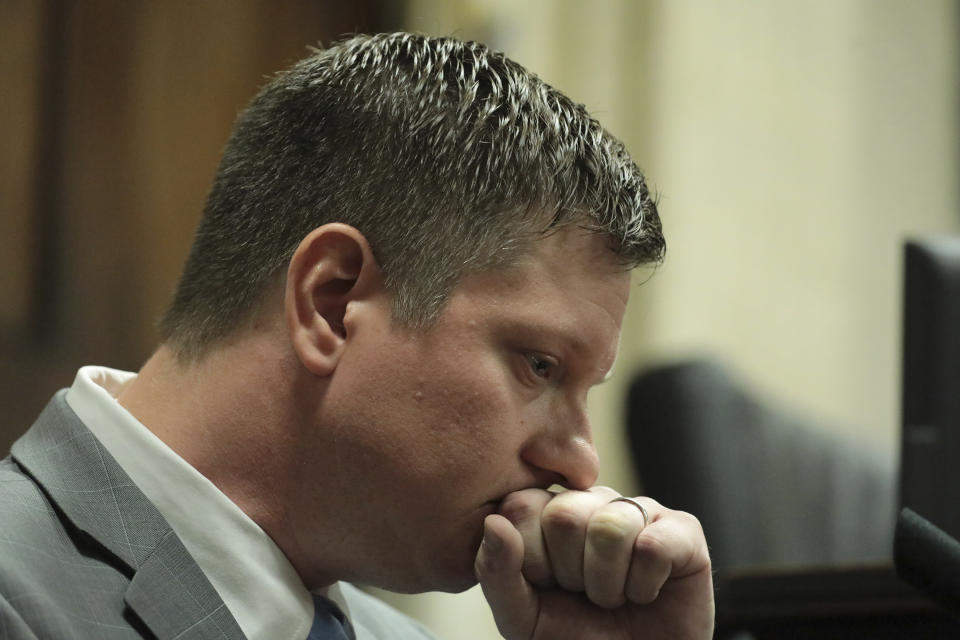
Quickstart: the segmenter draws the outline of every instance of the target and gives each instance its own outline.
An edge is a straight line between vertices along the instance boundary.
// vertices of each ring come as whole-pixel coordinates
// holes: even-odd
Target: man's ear
[[[348,303],[369,295],[380,287],[381,273],[365,237],[356,228],[340,223],[332,223],[316,228],[301,241],[289,264],[286,283],[284,305],[286,321],[293,348],[303,365],[313,374],[323,377],[332,374],[339,360],[345,343],[346,335],[343,321]]]

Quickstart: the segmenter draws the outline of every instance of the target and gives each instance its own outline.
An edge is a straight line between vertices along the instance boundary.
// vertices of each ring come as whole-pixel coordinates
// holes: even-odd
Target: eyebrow
[[[513,335],[546,335],[562,344],[564,349],[578,354],[589,354],[591,350],[588,344],[577,332],[565,330],[562,326],[545,323],[530,323],[518,318],[518,320],[505,320],[500,327]],[[604,384],[612,378],[617,361],[619,357],[622,333],[617,336],[617,344],[614,360],[604,377],[594,385]]]

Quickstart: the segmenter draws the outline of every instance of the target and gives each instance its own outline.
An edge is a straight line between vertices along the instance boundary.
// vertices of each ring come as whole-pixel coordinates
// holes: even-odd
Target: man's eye
[[[549,379],[556,364],[550,360],[534,354],[531,354],[527,356],[530,367],[533,373],[538,377],[544,379]]]

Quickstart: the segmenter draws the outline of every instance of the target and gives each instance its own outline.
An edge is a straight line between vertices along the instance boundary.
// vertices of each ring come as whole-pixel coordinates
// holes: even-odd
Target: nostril
[[[564,474],[557,471],[554,471],[535,463],[528,459],[526,462],[533,475],[531,484],[538,488],[546,490],[552,487],[559,486],[565,488],[569,488],[569,480]]]
[[[542,484],[547,489],[558,486],[564,489],[568,489],[570,484],[568,478],[564,475],[560,473],[549,473],[550,477],[546,478]]]

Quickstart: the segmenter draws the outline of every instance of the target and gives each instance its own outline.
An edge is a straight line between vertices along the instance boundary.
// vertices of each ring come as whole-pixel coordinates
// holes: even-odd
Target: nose
[[[551,429],[538,438],[528,443],[522,454],[524,461],[533,467],[537,473],[545,478],[545,483],[558,484],[570,489],[586,490],[596,483],[599,472],[599,459],[590,435],[589,423],[584,415],[581,428],[573,429]]]

